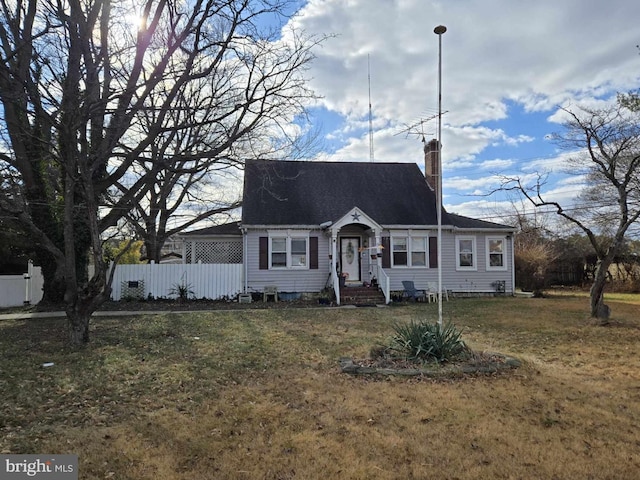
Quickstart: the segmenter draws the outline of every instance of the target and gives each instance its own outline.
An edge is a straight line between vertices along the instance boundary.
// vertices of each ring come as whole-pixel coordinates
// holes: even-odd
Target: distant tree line
[[[515,242],[516,247],[515,256],[516,286],[524,291],[533,292],[535,296],[543,296],[544,290],[554,287],[569,287],[588,288],[593,284],[598,266],[598,258],[588,238],[584,235],[574,234],[564,237],[560,237],[543,228],[525,224],[519,226]],[[606,273],[606,282],[610,291],[640,293],[640,240],[631,239],[623,242]],[[610,240],[602,237],[598,242],[605,243]]]

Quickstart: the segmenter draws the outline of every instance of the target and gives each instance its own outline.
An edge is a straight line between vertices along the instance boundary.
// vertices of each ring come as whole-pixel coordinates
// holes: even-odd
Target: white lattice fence
[[[187,242],[185,246],[186,262],[191,263],[222,264],[237,264],[242,263],[243,259],[242,245],[242,241],[207,241],[199,240],[197,241]]]
[[[123,298],[126,293],[126,287],[124,293],[122,286],[133,285],[129,282],[138,282],[138,286],[143,285],[144,289],[143,297],[164,298],[176,297],[169,294],[170,290],[178,285],[187,285],[193,292],[196,299],[204,298],[214,300],[227,297],[234,298],[243,291],[243,264],[146,264],[144,265],[116,265],[112,287],[112,299],[117,301]]]

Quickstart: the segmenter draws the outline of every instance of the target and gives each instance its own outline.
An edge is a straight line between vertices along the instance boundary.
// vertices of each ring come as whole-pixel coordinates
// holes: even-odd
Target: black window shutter
[[[437,237],[429,237],[429,268],[438,268],[438,258],[437,247],[438,249],[437,241]]]
[[[391,264],[390,237],[382,237],[382,248],[383,246],[382,255],[382,268],[390,268]]]
[[[268,256],[268,237],[259,237],[259,269],[264,270],[268,269],[269,265]]]
[[[309,237],[309,253],[310,257],[309,262],[309,269],[319,269],[319,263],[318,258],[319,254],[318,249],[318,237]]]

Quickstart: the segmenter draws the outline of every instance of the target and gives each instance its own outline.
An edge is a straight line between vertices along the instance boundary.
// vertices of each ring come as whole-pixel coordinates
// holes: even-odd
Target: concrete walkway
[[[145,315],[150,315],[172,313],[193,313],[194,311],[201,312],[205,310],[177,311],[171,310],[159,310],[147,311],[143,310],[131,311],[117,311],[97,311],[92,314],[92,318],[97,317],[122,316]],[[24,312],[18,313],[0,314],[0,320],[13,320],[28,319],[51,318],[66,318],[66,312]],[[216,310],[207,310],[211,312]]]
[[[115,310],[97,311],[92,314],[92,318],[99,317],[122,316],[149,315],[165,314],[169,313],[174,314],[203,313],[238,311],[240,309],[203,309],[201,310],[196,309],[192,310],[141,310],[123,311]],[[63,318],[67,316],[65,312],[58,311],[56,312],[20,312],[16,313],[0,314],[0,321],[5,320],[38,319],[45,318]],[[299,307],[303,309],[354,309],[359,307],[353,305],[342,305],[329,307],[325,306],[311,307]],[[247,308],[246,310],[265,310],[257,308]],[[374,305],[379,308],[384,308],[388,305]]]

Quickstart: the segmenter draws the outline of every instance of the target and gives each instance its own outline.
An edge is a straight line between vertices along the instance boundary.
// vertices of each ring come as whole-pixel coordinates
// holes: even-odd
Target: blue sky
[[[315,52],[317,57],[308,73],[313,90],[323,98],[311,111],[315,129],[320,127],[325,147],[317,159],[332,161],[369,161],[368,113],[368,63],[370,67],[375,161],[424,163],[420,136],[402,134],[405,128],[437,113],[438,38],[432,28],[442,24],[449,30],[442,36],[443,171],[444,203],[449,211],[481,218],[500,219],[510,208],[510,201],[502,195],[483,196],[497,186],[497,175],[530,175],[538,171],[550,171],[549,197],[569,204],[579,192],[579,185],[563,171],[563,154],[545,137],[561,129],[559,106],[598,105],[614,97],[616,92],[640,87],[640,31],[636,25],[640,14],[640,4],[623,0],[539,0],[532,2],[501,0],[310,0],[301,4],[293,23],[308,33],[333,35]],[[424,126],[427,140],[435,137],[435,120]]]

